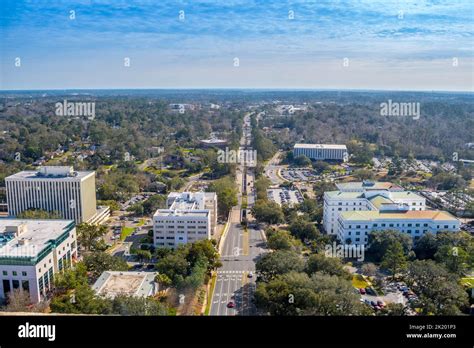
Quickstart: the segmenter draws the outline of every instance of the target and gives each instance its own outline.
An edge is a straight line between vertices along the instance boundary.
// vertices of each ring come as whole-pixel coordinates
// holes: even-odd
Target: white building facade
[[[418,194],[408,191],[404,191],[399,186],[388,183],[375,183],[363,186],[363,183],[347,183],[347,185],[337,185],[340,191],[329,191],[324,193],[323,220],[323,225],[327,234],[333,235],[337,234],[337,224],[339,216],[342,212],[353,211],[375,211],[380,210],[383,206],[394,204],[406,206],[408,210],[426,210],[426,199]]]
[[[75,223],[70,220],[33,220],[11,219],[0,219],[0,298],[5,299],[9,293],[15,289],[28,292],[32,303],[37,303],[47,296],[53,286],[54,275],[70,265],[77,259],[77,247]]]
[[[411,236],[415,241],[427,233],[435,234],[442,231],[456,232],[460,230],[460,221],[456,218],[447,212],[426,210],[422,211],[404,210],[406,209],[392,207],[392,209],[386,208],[380,211],[349,211],[341,213],[338,219],[337,230],[337,237],[342,244],[367,245],[370,233],[374,231],[395,230]]]
[[[172,192],[168,197],[167,202],[168,209],[158,209],[153,217],[153,228],[154,234],[153,238],[155,247],[162,247],[175,248],[182,244],[190,243],[204,239],[210,239],[214,231],[217,224],[217,197],[215,193],[202,192],[194,193],[187,192],[181,193]]]
[[[348,153],[346,145],[332,144],[304,144],[300,143],[294,145],[293,153],[295,157],[302,155],[314,160],[327,160],[348,161]]]
[[[8,211],[10,216],[15,216],[29,209],[39,209],[52,212],[55,211],[60,213],[62,218],[74,220],[76,223],[87,222],[94,219],[98,213],[96,203],[95,172],[91,171],[87,172],[75,172],[71,166],[46,166],[40,167],[38,171],[23,171],[10,176],[5,179],[6,184]]]

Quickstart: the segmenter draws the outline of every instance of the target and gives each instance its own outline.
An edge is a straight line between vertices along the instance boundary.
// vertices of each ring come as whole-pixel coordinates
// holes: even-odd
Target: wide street
[[[217,277],[211,301],[210,315],[257,315],[257,311],[253,303],[253,296],[256,288],[255,279],[255,263],[259,256],[265,252],[265,238],[263,232],[257,228],[251,227],[246,228],[241,225],[241,209],[242,199],[247,198],[248,209],[252,207],[254,201],[253,180],[254,176],[251,168],[246,168],[241,165],[237,171],[236,180],[239,190],[239,203],[231,210],[228,229],[224,234],[220,249],[222,267],[217,270]],[[247,125],[244,129],[241,144],[249,144],[250,129]],[[245,117],[244,124],[249,125],[250,114]],[[253,217],[247,213],[249,223],[253,222]],[[234,303],[234,308],[227,308],[230,302]]]

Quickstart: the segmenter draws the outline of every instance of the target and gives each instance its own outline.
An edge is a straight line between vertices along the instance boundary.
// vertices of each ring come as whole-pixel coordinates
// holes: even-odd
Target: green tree
[[[139,262],[148,261],[150,261],[152,257],[152,253],[148,250],[136,250],[134,254],[138,258]]]
[[[386,253],[382,259],[381,267],[386,269],[390,271],[393,276],[407,268],[407,260],[403,250],[402,244],[399,242],[393,242],[387,249]]]
[[[288,250],[292,249],[294,244],[294,240],[292,236],[287,232],[282,230],[279,230],[275,231],[270,233],[272,234],[267,234],[267,242],[268,248],[276,250]]]
[[[327,257],[321,254],[312,254],[308,259],[306,264],[305,271],[310,275],[314,273],[319,272],[330,275],[335,275],[347,279],[352,279],[351,274],[343,268],[343,265],[340,259],[335,257]]]
[[[122,294],[115,296],[111,303],[111,314],[118,314],[124,316],[162,316],[169,315],[169,308],[164,304],[152,298],[129,296]]]
[[[468,295],[459,283],[459,278],[455,275],[449,272],[441,265],[437,264],[431,260],[417,260],[410,263],[408,269],[405,279],[407,283],[418,296],[418,300],[420,308],[420,313],[424,315],[457,315],[461,314],[461,309],[468,306]]]
[[[57,211],[47,211],[39,209],[29,209],[22,212],[17,215],[17,218],[22,219],[60,219],[61,217],[61,213]]]
[[[95,293],[88,284],[80,284],[74,289],[72,289],[65,293],[53,296],[50,306],[52,312],[61,313],[86,314],[107,314],[110,310],[110,304],[107,300],[97,297]]]
[[[435,260],[440,263],[444,264],[447,269],[452,272],[459,275],[463,275],[467,273],[470,269],[469,264],[469,254],[461,247],[445,245],[441,245],[438,249],[435,255]]]
[[[312,162],[311,161],[307,156],[303,155],[299,155],[293,159],[293,162],[296,166],[303,167],[311,166]]]
[[[94,278],[98,278],[104,271],[128,271],[128,266],[126,261],[119,257],[113,256],[107,253],[101,251],[97,251],[84,256],[84,263],[88,271],[91,272],[91,276]]]
[[[210,184],[207,190],[209,192],[216,192],[218,200],[218,208],[220,216],[227,216],[227,215],[233,206],[237,205],[238,201],[237,196],[237,191],[235,183],[233,179],[229,176],[227,176],[214,181],[212,184]]]
[[[160,273],[156,275],[155,280],[160,286],[161,287],[165,288],[169,287],[172,283],[172,281],[166,274],[162,274]]]
[[[393,243],[398,242],[402,245],[404,254],[408,255],[409,251],[411,251],[413,243],[412,237],[404,233],[398,231],[390,230],[383,231],[374,231],[369,234],[369,238],[368,243],[369,247],[367,253],[368,258],[376,262],[380,262],[386,253],[388,249]]]
[[[284,217],[283,212],[281,208],[277,203],[264,200],[257,200],[252,210],[252,214],[257,220],[261,222],[265,222],[271,224],[276,224],[284,221]]]
[[[304,242],[305,241],[317,239],[320,234],[314,223],[307,221],[300,217],[299,217],[290,224],[289,229],[291,234],[297,238]]]
[[[107,227],[102,225],[96,225],[84,223],[80,223],[82,224],[77,225],[77,237],[79,245],[87,252],[96,250],[100,248],[103,241],[102,238],[107,232]]]
[[[301,272],[304,268],[304,261],[296,252],[284,250],[278,250],[273,252],[265,254],[257,261],[256,265],[256,269],[258,273],[263,281],[267,281],[277,276],[278,275],[287,273],[293,271]]]

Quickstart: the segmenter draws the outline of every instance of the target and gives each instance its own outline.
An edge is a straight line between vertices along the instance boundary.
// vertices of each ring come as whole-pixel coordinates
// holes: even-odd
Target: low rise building
[[[426,199],[418,194],[409,191],[405,191],[399,186],[386,182],[371,183],[365,182],[353,182],[336,184],[340,191],[329,191],[324,193],[323,224],[326,233],[334,235],[337,233],[337,223],[340,213],[348,211],[375,211],[380,210],[384,205],[400,204],[408,207],[408,210],[426,210]]]
[[[159,273],[155,272],[145,272],[111,271],[104,271],[94,284],[92,288],[98,295],[113,299],[118,295],[122,295],[138,297],[145,297],[154,296],[158,291],[158,285],[155,281],[155,277]]]
[[[295,157],[302,155],[314,160],[331,160],[342,161],[346,162],[348,159],[348,153],[346,145],[332,144],[310,144],[298,143],[294,145],[293,153]]]
[[[367,245],[370,233],[374,231],[395,230],[410,235],[415,241],[428,232],[435,234],[441,231],[445,231],[456,232],[460,230],[460,221],[449,213],[444,211],[432,210],[416,211],[406,209],[406,206],[400,206],[392,205],[376,211],[349,211],[343,212],[339,215],[337,227],[337,238],[344,244]]]
[[[71,220],[34,220],[12,219],[0,219],[0,298],[6,298],[8,293],[14,289],[18,289],[29,292],[32,303],[40,302],[48,293],[52,289],[54,274],[61,271],[77,259],[77,247],[75,223]]]
[[[157,247],[168,247],[175,248],[181,244],[192,242],[203,239],[210,239],[217,225],[217,197],[215,193],[204,192],[192,193],[188,192],[180,193],[174,192],[169,194],[167,201],[167,209],[158,209],[153,217],[154,245]]]

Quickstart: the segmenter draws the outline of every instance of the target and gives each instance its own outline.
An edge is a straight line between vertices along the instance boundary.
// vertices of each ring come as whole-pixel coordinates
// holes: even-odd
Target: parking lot
[[[302,203],[304,199],[300,192],[296,190],[293,190],[285,188],[280,188],[278,189],[268,189],[267,191],[268,199],[275,202],[280,205],[288,204],[290,206],[297,204]]]
[[[357,290],[361,296],[361,301],[369,306],[375,310],[379,310],[383,308],[390,303],[397,303],[402,304],[405,308],[407,315],[416,315],[415,311],[410,308],[409,304],[416,302],[418,299],[417,295],[408,287],[402,282],[393,282],[386,284],[383,288],[384,295],[376,295],[371,288],[357,289]]]
[[[349,175],[353,170],[345,165],[341,165],[345,169],[342,171],[335,171],[327,173],[318,174],[315,170],[308,168],[281,168],[280,173],[281,177],[288,181],[295,182],[315,182],[321,180],[328,180],[333,181],[333,180],[342,178]]]
[[[285,179],[291,181],[309,181],[316,180],[317,176],[316,172],[314,170],[306,168],[291,168],[287,169],[282,169],[281,172],[281,176]]]

